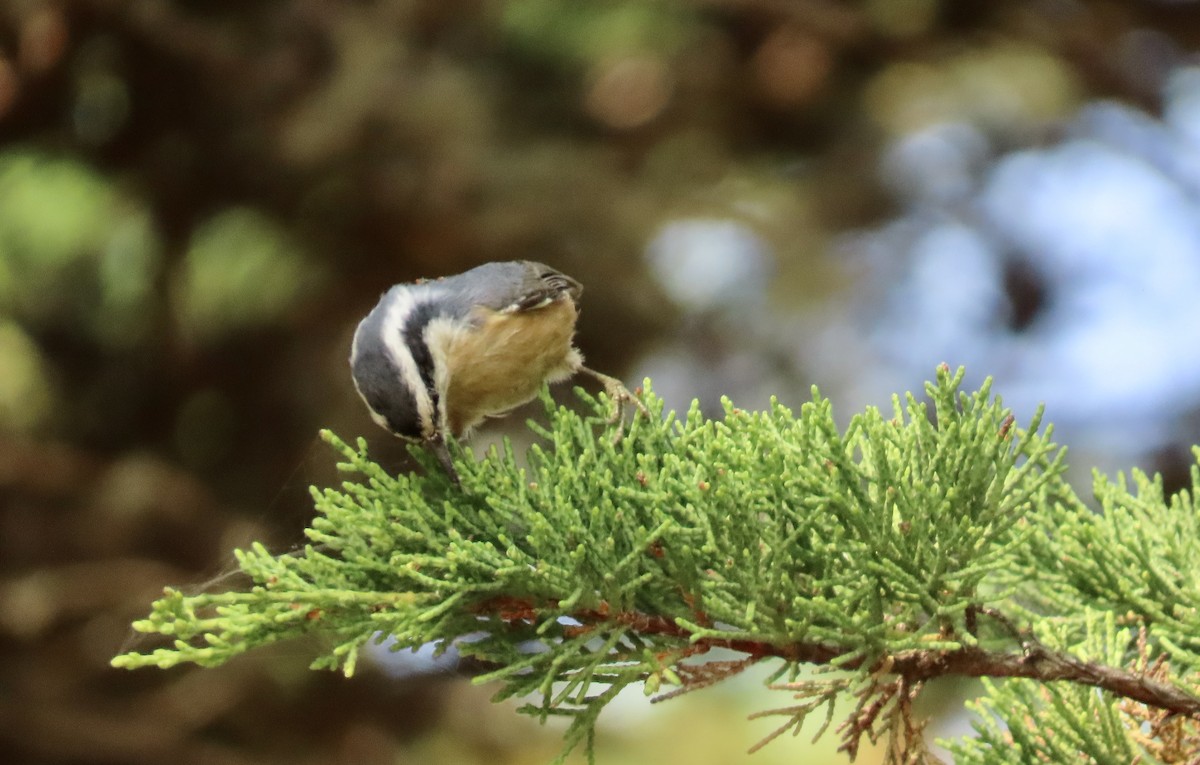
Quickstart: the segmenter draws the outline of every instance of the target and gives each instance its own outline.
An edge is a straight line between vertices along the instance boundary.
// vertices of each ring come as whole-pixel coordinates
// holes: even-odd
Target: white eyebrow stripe
[[[410,349],[404,339],[405,323],[421,303],[426,302],[432,297],[429,290],[407,287],[389,293],[388,306],[381,325],[382,339],[387,353],[400,372],[403,383],[413,392],[423,432],[426,437],[432,436],[436,430],[436,420],[433,403]],[[417,299],[423,291],[425,300]]]

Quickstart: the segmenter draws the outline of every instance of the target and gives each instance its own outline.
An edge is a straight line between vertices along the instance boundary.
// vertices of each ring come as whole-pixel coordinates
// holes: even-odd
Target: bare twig
[[[1102,689],[1122,698],[1133,700],[1175,715],[1200,719],[1200,699],[1152,675],[1082,660],[1064,652],[1049,649],[1037,642],[1023,641],[1023,652],[991,651],[976,647],[965,647],[949,651],[932,649],[902,651],[884,658],[873,670],[883,669],[882,662],[888,665],[884,671],[902,679],[911,686],[939,677],[961,677],[1024,678],[1047,682],[1068,682]],[[694,639],[690,632],[666,617],[636,612],[589,610],[574,615],[582,624],[597,625],[607,622],[622,624],[642,634],[676,637],[703,651],[720,648],[741,652],[756,660],[772,657],[794,662],[824,665],[850,653],[850,649],[830,643],[798,642],[781,644],[741,639],[725,639],[708,635]],[[861,669],[865,660],[850,660],[839,665],[846,670]],[[999,614],[988,612],[995,619]]]

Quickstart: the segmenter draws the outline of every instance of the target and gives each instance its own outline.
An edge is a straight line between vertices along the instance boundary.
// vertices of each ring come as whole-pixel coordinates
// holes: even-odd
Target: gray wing
[[[446,278],[430,285],[434,289],[443,287],[447,307],[453,315],[465,317],[478,305],[495,311],[523,311],[538,308],[566,294],[576,301],[582,292],[582,286],[572,278],[543,264],[530,261],[511,261],[487,263],[456,276]]]

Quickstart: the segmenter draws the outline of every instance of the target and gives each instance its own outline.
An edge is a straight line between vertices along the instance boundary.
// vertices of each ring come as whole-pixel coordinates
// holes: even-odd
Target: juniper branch
[[[913,649],[899,652],[871,662],[843,646],[826,642],[796,642],[780,644],[744,639],[720,638],[709,633],[697,634],[662,616],[632,612],[589,611],[573,612],[570,617],[590,629],[606,624],[627,626],[642,636],[662,636],[674,638],[693,647],[692,655],[723,649],[746,654],[750,659],[777,658],[792,663],[835,665],[846,671],[863,670],[874,673],[885,667],[887,673],[915,684],[946,677],[979,678],[1021,678],[1047,682],[1066,682],[1098,688],[1119,697],[1143,703],[1171,714],[1200,718],[1200,698],[1169,683],[1155,679],[1149,675],[1078,658],[1063,651],[1052,650],[1035,642],[1020,652],[987,650],[974,645],[953,650]],[[479,612],[489,610],[489,604],[483,604]],[[510,611],[501,618],[512,618]],[[510,603],[501,609],[512,609]]]
[[[1200,663],[1200,512],[1195,499],[1200,469],[1193,470],[1193,490],[1167,499],[1155,481],[1134,473],[1135,495],[1123,480],[1096,483],[1102,512],[1090,510],[1064,480],[1065,460],[1038,414],[1023,428],[986,385],[972,394],[960,392],[963,373],[942,368],[923,396],[895,397],[890,416],[869,408],[840,430],[818,390],[797,416],[775,401],[766,412],[746,412],[727,402],[723,419],[707,420],[694,405],[681,420],[648,391],[623,440],[605,431],[610,406],[590,398],[591,416],[547,403],[549,426],[530,425],[543,439],[523,467],[507,444],[479,461],[456,444],[449,445],[462,484],[450,483],[434,465],[428,475],[391,475],[368,458],[364,441],[352,447],[326,434],[359,480],[312,493],[319,512],[307,534],[312,544],[295,555],[274,556],[259,545],[237,556],[254,585],[248,592],[187,595],[170,590],[135,628],[171,638],[170,645],[113,659],[117,666],[217,664],[260,645],[306,633],[323,634],[334,643],[313,665],[353,672],[360,648],[390,635],[396,647],[452,646],[494,670],[476,680],[500,683],[499,698],[537,694],[542,700],[523,712],[572,717],[566,747],[588,742],[598,712],[622,687],[642,682],[648,693],[708,685],[762,660],[781,659],[772,687],[793,688],[801,664],[823,670],[801,687],[807,701],[791,708],[796,722],[840,693],[858,697],[858,716],[842,725],[843,747],[852,752],[861,736],[891,735],[894,758],[924,759],[907,705],[929,679],[950,676],[1008,679],[980,703],[1010,723],[959,747],[963,762],[1015,762],[1021,747],[1005,745],[1031,715],[1067,740],[1098,716],[1096,689],[1186,719],[1200,719],[1192,678]],[[1146,747],[1111,719],[1087,746],[1123,758]],[[720,647],[747,658],[705,667],[706,654]],[[1091,696],[1028,693],[1029,682],[1043,688],[1087,689]],[[1030,736],[1022,746],[1054,755],[1056,743]],[[1128,668],[1140,656],[1153,659],[1154,673]]]

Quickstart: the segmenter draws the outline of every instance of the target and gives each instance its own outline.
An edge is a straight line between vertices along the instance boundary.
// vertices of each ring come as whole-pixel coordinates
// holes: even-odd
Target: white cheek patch
[[[419,306],[420,288],[408,288],[392,292],[387,310],[381,325],[382,338],[387,353],[400,372],[400,382],[413,392],[424,436],[432,436],[436,430],[434,406],[411,351],[404,338],[404,326]]]
[[[465,330],[462,326],[445,317],[438,317],[430,321],[426,326],[423,333],[424,340],[434,362],[434,383],[435,389],[444,393],[450,388],[450,365],[447,359],[450,350]],[[440,417],[439,428],[446,428],[446,402],[442,400],[442,411]]]

